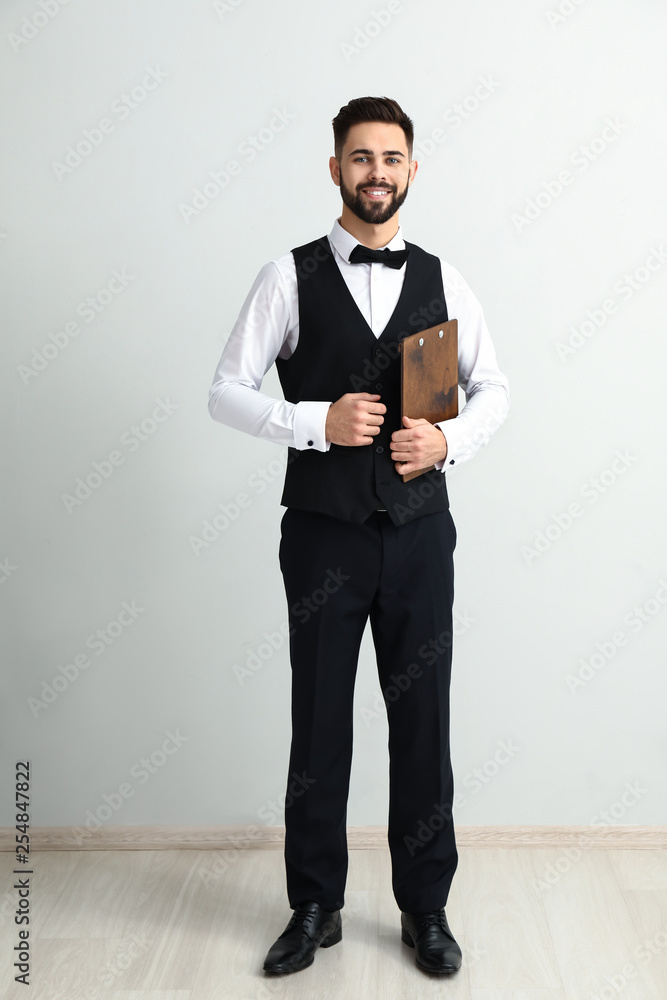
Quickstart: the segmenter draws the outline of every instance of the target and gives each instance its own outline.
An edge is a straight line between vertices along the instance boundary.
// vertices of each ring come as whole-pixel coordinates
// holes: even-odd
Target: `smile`
[[[363,193],[368,197],[375,200],[380,200],[386,197],[392,193],[386,189],[363,189]]]

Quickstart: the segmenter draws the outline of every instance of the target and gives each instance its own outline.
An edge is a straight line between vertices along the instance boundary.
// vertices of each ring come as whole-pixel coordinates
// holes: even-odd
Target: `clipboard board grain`
[[[403,415],[417,419],[423,418],[432,423],[458,416],[458,321],[454,319],[405,337],[398,343],[401,354],[401,430]],[[406,482],[436,467],[432,465],[401,476],[402,480]]]

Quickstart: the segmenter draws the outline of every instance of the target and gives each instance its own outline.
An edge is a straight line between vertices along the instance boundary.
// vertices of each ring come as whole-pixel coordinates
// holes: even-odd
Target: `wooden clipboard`
[[[402,417],[406,415],[416,419],[423,418],[432,423],[458,416],[458,319],[454,319],[405,337],[398,343],[401,354],[401,429],[403,429]],[[402,480],[406,482],[436,467],[432,465],[401,476]]]

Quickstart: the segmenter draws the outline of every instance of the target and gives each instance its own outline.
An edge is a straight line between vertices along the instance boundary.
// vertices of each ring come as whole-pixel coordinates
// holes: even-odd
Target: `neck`
[[[376,249],[386,246],[397,233],[399,226],[398,211],[387,222],[380,224],[374,224],[366,223],[357,216],[344,204],[339,222],[341,227],[357,239],[359,243],[371,249]]]

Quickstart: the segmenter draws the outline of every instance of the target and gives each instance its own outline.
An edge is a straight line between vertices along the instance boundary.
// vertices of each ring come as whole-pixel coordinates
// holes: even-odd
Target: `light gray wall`
[[[666,280],[664,8],[648,0],[360,3],[103,1],[5,0],[0,11],[4,207],[0,217],[5,347],[2,381],[5,486],[0,605],[6,618],[0,813],[11,824],[13,762],[27,756],[32,762],[33,825],[84,825],[94,815],[111,824],[280,824],[289,746],[289,664],[283,628],[287,610],[277,558],[284,451],[211,421],[206,401],[217,359],[260,265],[331,228],[341,202],[328,174],[331,118],[350,98],[372,93],[396,97],[416,122],[419,174],[400,216],[406,238],[445,258],[462,272],[481,302],[513,397],[509,420],[474,460],[447,474],[458,535],[452,741],[460,824],[665,823],[665,656],[667,589],[663,383]],[[387,821],[387,732],[369,633],[365,634],[358,671],[354,760],[348,819],[350,825]],[[249,504],[196,554],[191,540],[242,492]],[[244,142],[275,120],[276,108],[287,122],[251,160]],[[74,507],[62,499],[97,468],[99,486]],[[224,188],[210,182],[232,159],[240,165]],[[208,182],[208,197],[195,215],[185,209]],[[274,368],[262,388],[280,396]],[[67,150],[85,140],[80,164]],[[238,674],[254,655],[260,668]]]

